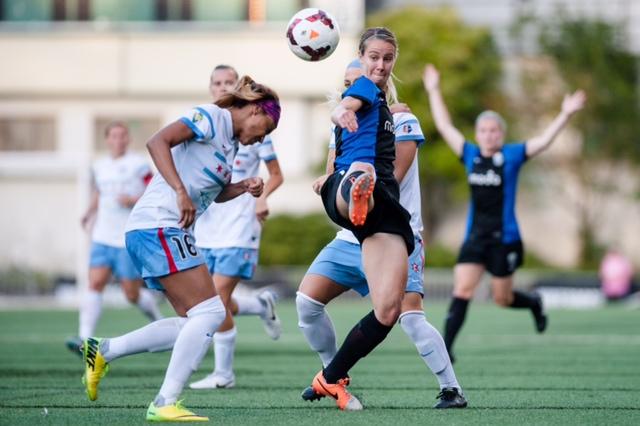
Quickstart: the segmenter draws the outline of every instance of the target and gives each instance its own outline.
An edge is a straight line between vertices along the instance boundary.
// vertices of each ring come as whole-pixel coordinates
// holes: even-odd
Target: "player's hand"
[[[436,67],[432,64],[427,64],[423,76],[423,83],[426,90],[430,91],[439,89],[440,81],[440,75]]]
[[[358,128],[358,124],[356,115],[354,111],[344,108],[338,113],[337,117],[337,125],[342,128],[346,129],[350,132],[355,132]]]
[[[390,111],[392,114],[401,113],[411,113],[411,110],[407,104],[403,103],[396,103],[394,104],[389,106]]]
[[[178,191],[177,190],[176,195],[178,208],[180,212],[180,219],[178,225],[185,229],[190,227],[193,223],[195,219],[196,209],[190,197],[185,189],[182,189]]]
[[[252,178],[248,178],[243,181],[245,186],[245,191],[255,197],[259,197],[262,193],[264,188],[264,183],[261,177],[253,177]]]
[[[566,94],[562,103],[562,112],[568,115],[572,115],[577,112],[584,108],[587,98],[586,94],[583,90],[579,90],[571,94]]]
[[[317,195],[321,195],[321,190],[324,184],[330,175],[326,174],[321,176],[314,181],[312,185],[313,190]]]
[[[269,210],[266,199],[261,197],[259,197],[256,201],[256,214],[257,218],[260,223],[260,224],[264,224],[269,214]]]

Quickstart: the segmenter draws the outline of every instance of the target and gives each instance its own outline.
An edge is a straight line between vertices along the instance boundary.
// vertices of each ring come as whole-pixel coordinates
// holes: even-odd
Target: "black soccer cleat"
[[[543,303],[542,298],[539,293],[533,293],[536,300],[536,306],[532,309],[532,313],[534,317],[536,331],[539,333],[543,333],[547,328],[548,318],[545,312]]]
[[[82,349],[83,340],[76,336],[75,337],[71,337],[69,338],[65,341],[65,345],[71,352],[75,354],[79,357],[82,358],[83,354]]]
[[[463,408],[467,407],[467,401],[457,388],[452,387],[442,389],[436,398],[440,400],[433,408],[439,409],[458,408]]]
[[[309,386],[302,391],[301,397],[303,400],[312,402],[318,400],[319,400],[325,396],[319,394],[315,392],[311,386]]]

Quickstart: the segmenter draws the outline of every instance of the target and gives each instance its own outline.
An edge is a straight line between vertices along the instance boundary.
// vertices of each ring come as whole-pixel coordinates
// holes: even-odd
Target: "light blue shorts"
[[[253,277],[258,261],[258,249],[233,247],[231,248],[221,248],[213,249],[198,247],[205,260],[210,274],[219,274],[231,277],[237,277],[248,280]]]
[[[362,263],[360,245],[352,243],[336,238],[324,247],[307,270],[307,274],[315,274],[324,276],[339,284],[352,289],[356,291],[364,297],[370,292],[367,283]],[[416,292],[424,296],[423,282],[424,258],[424,248],[422,238],[415,234],[415,248],[409,258],[408,273],[408,278],[405,292]]]
[[[91,246],[89,267],[94,268],[105,267],[110,269],[112,273],[117,279],[136,280],[141,279],[140,275],[132,261],[126,248],[107,245],[95,242],[92,242]]]
[[[129,231],[125,235],[126,247],[135,266],[140,272],[148,288],[165,291],[157,278],[163,277],[181,271],[196,267],[206,263],[195,245],[195,240],[191,234],[182,229],[174,228],[155,228]]]

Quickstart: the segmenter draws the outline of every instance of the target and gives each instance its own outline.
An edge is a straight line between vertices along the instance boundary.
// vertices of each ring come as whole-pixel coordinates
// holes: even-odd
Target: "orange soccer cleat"
[[[353,180],[350,193],[349,212],[349,220],[356,226],[362,226],[365,222],[368,214],[373,204],[372,194],[374,190],[375,182],[374,176],[370,173],[365,172],[355,177],[349,177]]]
[[[353,411],[362,410],[363,407],[359,400],[349,392],[346,388],[350,380],[349,378],[340,379],[336,384],[329,384],[326,381],[321,370],[314,378],[312,382],[312,387],[314,392],[319,395],[331,397],[335,399],[338,407],[342,410]]]

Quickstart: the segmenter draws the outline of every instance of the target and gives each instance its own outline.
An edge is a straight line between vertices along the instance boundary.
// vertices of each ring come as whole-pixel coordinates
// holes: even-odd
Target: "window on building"
[[[156,0],[94,0],[91,4],[91,19],[101,21],[153,21],[156,16],[156,12],[155,8],[156,4]]]
[[[190,0],[157,0],[156,18],[160,21],[172,21],[191,20],[191,9]]]
[[[299,10],[307,6],[305,2],[298,0],[272,0],[270,1],[266,0],[266,20],[271,21],[288,21]]]
[[[95,143],[94,147],[96,152],[104,152],[108,150],[105,144],[105,131],[108,125],[115,121],[122,122],[128,126],[130,139],[129,149],[136,151],[146,151],[146,143],[152,135],[160,129],[161,125],[160,120],[155,118],[109,117],[104,116],[96,118],[95,127],[95,135],[94,139]]]
[[[254,22],[275,21],[286,21],[297,11],[309,5],[309,0],[0,0],[0,21],[84,21],[88,20],[107,21],[186,21],[235,22],[250,21]]]
[[[56,149],[55,132],[55,122],[53,118],[40,117],[18,118],[10,118],[0,117],[0,152],[54,151]]]
[[[243,21],[247,19],[247,11],[248,9],[247,0],[230,1],[228,0],[191,0],[192,19],[198,21],[215,21],[219,22],[226,21]]]
[[[0,17],[2,20],[13,21],[50,21],[53,17],[53,2],[50,0],[31,0],[27,1],[23,0],[0,0]]]

